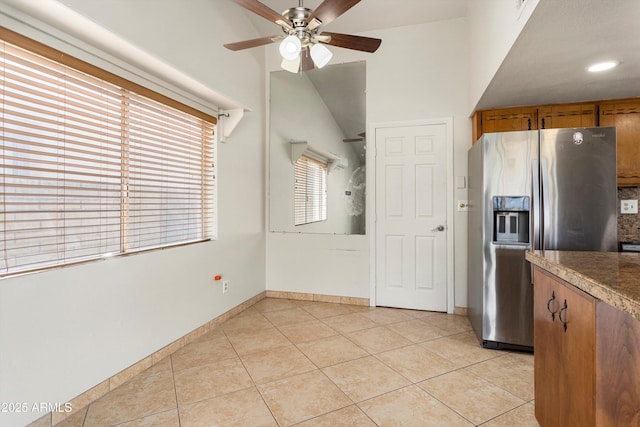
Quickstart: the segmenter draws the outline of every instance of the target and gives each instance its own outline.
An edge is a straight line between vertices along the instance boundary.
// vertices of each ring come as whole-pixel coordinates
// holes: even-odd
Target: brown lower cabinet
[[[541,427],[554,426],[640,426],[640,321],[585,293],[568,283],[535,266],[534,275],[534,361],[535,383],[535,415]]]
[[[595,422],[594,414],[595,358],[595,299],[537,268],[534,272],[534,362],[535,384],[535,414],[541,426],[593,426]]]

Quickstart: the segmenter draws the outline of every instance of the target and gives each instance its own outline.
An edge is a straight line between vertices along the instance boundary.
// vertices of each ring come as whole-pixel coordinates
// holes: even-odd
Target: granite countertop
[[[598,299],[603,301],[640,320],[640,253],[590,252],[537,250],[526,252],[526,259],[536,265]]]

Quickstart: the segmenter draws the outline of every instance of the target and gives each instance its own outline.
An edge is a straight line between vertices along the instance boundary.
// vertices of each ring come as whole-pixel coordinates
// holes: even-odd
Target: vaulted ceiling
[[[477,108],[554,103],[640,96],[640,4],[639,0],[540,0],[535,11],[478,103]],[[467,1],[485,1],[478,0],[363,0],[329,25],[328,30],[336,32],[356,33],[464,17],[467,13]],[[616,69],[599,74],[586,73],[585,69],[590,63],[609,59],[621,62]],[[250,18],[260,33],[266,35],[280,33],[277,26],[248,12]],[[265,4],[279,12],[298,5],[298,0],[264,0]],[[312,9],[318,6],[322,0],[304,0],[304,6]],[[504,0],[506,8],[512,6],[514,0]]]

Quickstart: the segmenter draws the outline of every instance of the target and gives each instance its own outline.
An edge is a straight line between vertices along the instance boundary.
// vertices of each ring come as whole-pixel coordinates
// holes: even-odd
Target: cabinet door
[[[560,380],[562,376],[562,344],[561,336],[558,332],[559,328],[559,320],[557,316],[559,309],[558,284],[536,267],[534,271],[534,369],[535,415],[541,426],[554,425],[559,418],[562,410]]]
[[[617,164],[618,186],[633,186],[640,185],[640,101],[627,101],[613,102],[600,103],[600,126],[615,126],[617,129]]]
[[[596,361],[597,388],[596,401],[596,417],[598,426],[640,426],[640,322],[631,316],[603,302],[598,302],[597,307],[597,325],[596,338],[597,342]]]
[[[560,388],[564,404],[561,410],[561,426],[595,426],[595,299],[572,286],[560,281],[559,297],[560,309],[558,316],[560,323],[557,333],[561,335],[562,347],[562,362],[563,368],[560,378]]]
[[[537,109],[528,107],[526,108],[511,108],[486,111],[482,113],[482,133],[511,131],[532,130],[537,129]]]
[[[536,267],[534,279],[534,360],[535,384],[535,409],[536,417],[542,426],[594,426],[595,419],[595,299],[559,279],[549,275]]]
[[[595,104],[573,104],[571,105],[562,105],[542,106],[538,108],[538,125],[539,129],[565,128],[592,127],[597,126],[597,110]]]

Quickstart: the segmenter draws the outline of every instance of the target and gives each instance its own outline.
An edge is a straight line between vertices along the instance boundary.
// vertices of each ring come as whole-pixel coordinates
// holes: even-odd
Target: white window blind
[[[213,123],[136,93],[130,90],[0,40],[0,262],[0,275],[9,274],[152,248],[211,239],[215,232],[214,203],[214,169]]]
[[[304,155],[301,155],[295,163],[295,190],[294,195],[295,215],[295,225],[299,225],[326,220],[327,218],[327,165],[321,162]]]

